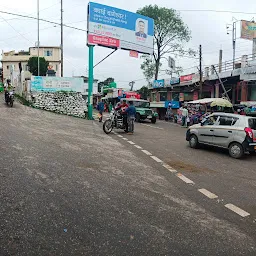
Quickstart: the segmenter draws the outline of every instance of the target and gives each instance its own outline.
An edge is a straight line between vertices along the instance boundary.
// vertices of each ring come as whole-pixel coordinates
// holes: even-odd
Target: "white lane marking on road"
[[[123,138],[123,140],[128,141],[128,139],[127,138]]]
[[[163,166],[164,167],[168,170],[173,173],[177,173],[177,170],[173,169],[170,165],[164,163]]]
[[[149,151],[145,150],[143,150],[141,151],[147,155],[151,156],[152,155]]]
[[[151,156],[151,158],[155,160],[156,162],[161,163],[163,161],[161,160],[155,156]]]
[[[199,193],[200,192],[209,198],[212,199],[218,198],[218,196],[205,189],[198,189]]]
[[[186,177],[180,173],[177,174],[175,175],[186,183],[189,184],[194,184],[194,182]]]
[[[242,217],[246,217],[250,215],[249,213],[236,206],[232,204],[226,204],[225,207],[236,213]]]
[[[136,148],[141,149],[143,148],[138,145],[134,145]]]
[[[146,124],[141,124],[145,126],[146,126],[157,129],[163,130],[164,128],[159,127]]]
[[[135,145],[135,143],[131,141],[127,141],[129,144],[134,145]]]
[[[116,135],[120,138],[123,138],[123,136],[121,135]]]

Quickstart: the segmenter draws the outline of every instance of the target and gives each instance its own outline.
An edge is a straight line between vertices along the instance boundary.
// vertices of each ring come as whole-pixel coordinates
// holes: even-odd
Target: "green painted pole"
[[[89,120],[93,120],[93,87],[93,80],[94,82],[93,73],[93,56],[94,46],[92,45],[87,46],[89,47],[89,78],[88,95],[88,118]]]

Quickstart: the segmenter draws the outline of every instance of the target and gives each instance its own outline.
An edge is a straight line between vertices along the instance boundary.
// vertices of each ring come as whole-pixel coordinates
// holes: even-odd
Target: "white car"
[[[186,139],[189,143],[191,148],[197,148],[200,144],[204,144],[228,149],[231,157],[236,158],[240,158],[247,152],[256,152],[256,118],[248,116],[226,113],[214,113],[205,118],[201,123],[192,126],[187,130]]]

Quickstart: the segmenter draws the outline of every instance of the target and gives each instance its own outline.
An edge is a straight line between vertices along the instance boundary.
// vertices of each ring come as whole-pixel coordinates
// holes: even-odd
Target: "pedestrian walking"
[[[97,109],[99,112],[99,122],[102,122],[104,109],[104,103],[102,99],[98,104]]]
[[[130,101],[129,103],[129,107],[124,111],[127,113],[127,129],[128,133],[126,133],[130,135],[134,133],[134,124],[136,112],[136,109],[133,104],[133,101]]]

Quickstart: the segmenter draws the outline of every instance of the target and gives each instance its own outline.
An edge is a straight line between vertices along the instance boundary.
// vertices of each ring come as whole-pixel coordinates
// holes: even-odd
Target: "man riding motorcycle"
[[[8,103],[10,99],[9,98],[12,93],[13,93],[14,89],[14,88],[11,84],[11,83],[10,79],[7,79],[5,86],[4,84],[5,98],[5,102]],[[12,106],[13,104],[13,100],[11,105]]]
[[[126,100],[123,100],[121,104],[119,102],[116,106],[115,109],[116,111],[120,111],[121,114],[123,118],[123,120],[125,127],[125,132],[128,132],[128,128],[127,115],[126,110],[129,106],[126,102]]]

